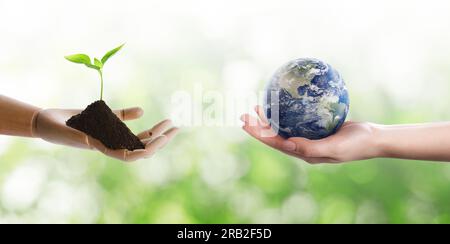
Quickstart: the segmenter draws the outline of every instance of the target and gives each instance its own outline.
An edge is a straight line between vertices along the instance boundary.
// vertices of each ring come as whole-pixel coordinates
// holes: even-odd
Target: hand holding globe
[[[348,111],[349,102],[347,89],[340,75],[329,65],[317,59],[296,59],[281,67],[270,80],[266,90],[267,96],[263,107],[257,106],[255,110],[259,118],[246,114],[242,115],[241,120],[245,122],[243,129],[249,134],[263,143],[284,153],[304,160],[310,163],[338,163],[380,157],[441,161],[450,161],[449,141],[450,131],[450,122],[419,124],[393,125],[382,125],[365,122],[344,122]]]
[[[325,162],[339,162],[372,157],[378,152],[367,150],[369,140],[372,132],[371,125],[367,123],[344,122],[348,112],[349,104],[348,93],[343,80],[337,71],[328,64],[316,59],[297,59],[289,62],[277,70],[267,85],[264,107],[257,106],[255,110],[259,117],[258,119],[247,114],[243,115],[241,119],[245,122],[244,128],[249,134],[268,145],[292,156],[298,157],[312,163]],[[264,135],[264,132],[271,128],[274,133],[270,136]],[[364,155],[360,154],[361,150],[367,153]]]

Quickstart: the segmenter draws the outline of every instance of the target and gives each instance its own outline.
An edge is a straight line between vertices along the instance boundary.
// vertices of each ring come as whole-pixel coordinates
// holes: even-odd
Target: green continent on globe
[[[283,66],[274,74],[267,87],[266,92],[266,98],[264,106],[266,114],[273,128],[284,138],[295,137],[305,137],[311,139],[320,139],[335,133],[344,122],[349,108],[349,102],[348,93],[344,82],[337,71],[333,69],[330,65],[316,59],[297,59],[287,63]]]

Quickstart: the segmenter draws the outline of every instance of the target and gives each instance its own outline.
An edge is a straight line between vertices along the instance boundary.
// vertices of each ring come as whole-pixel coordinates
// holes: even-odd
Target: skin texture
[[[262,107],[258,106],[254,108],[259,118],[246,114],[242,115],[241,119],[244,123],[243,129],[250,135],[268,146],[294,157],[301,159],[311,164],[324,163],[339,163],[381,157],[385,157],[418,160],[443,161],[450,161],[450,122],[409,125],[393,125],[395,126],[381,125],[364,122],[355,122],[349,121],[344,123],[337,133],[324,139],[316,140],[311,140],[300,137],[285,139],[273,132],[264,114]]]
[[[55,109],[41,109],[15,100],[4,96],[0,96],[0,134],[7,135],[40,138],[51,143],[85,149],[96,150],[108,156],[119,160],[128,162],[150,157],[174,138],[178,131],[178,128],[173,127],[170,120],[166,120],[162,121],[153,127],[138,134],[139,139],[144,143],[146,149],[130,151],[125,149],[119,150],[111,150],[107,148],[100,142],[82,132],[66,126],[66,121],[71,117],[81,112],[81,110]],[[127,109],[115,110],[114,113],[123,121],[139,119],[144,113],[141,108],[136,107]]]

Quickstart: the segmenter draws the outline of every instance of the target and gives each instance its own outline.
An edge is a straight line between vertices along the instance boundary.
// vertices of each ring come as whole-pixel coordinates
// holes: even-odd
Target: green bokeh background
[[[386,124],[415,123],[450,120],[449,99],[450,90],[449,5],[445,0],[429,4],[425,1],[378,1],[374,2],[348,1],[134,1],[125,3],[112,1],[78,1],[73,3],[48,0],[36,2],[0,0],[0,56],[0,93],[43,107],[84,107],[98,97],[98,84],[95,72],[66,62],[63,55],[81,51],[99,55],[123,41],[128,42],[122,52],[105,67],[105,98],[113,108],[141,105],[147,112],[142,119],[128,123],[134,131],[144,130],[164,118],[172,116],[171,96],[177,91],[192,92],[196,84],[201,84],[204,89],[222,92],[231,91],[237,96],[261,90],[276,68],[288,60],[299,57],[316,57],[331,63],[347,81],[351,102],[350,119]],[[376,159],[337,165],[311,165],[266,147],[244,134],[237,123],[229,126],[185,126],[175,140],[151,159],[128,164],[106,158],[98,153],[57,146],[35,139],[0,137],[0,222],[13,223],[340,223],[450,223],[450,164],[388,159]]]

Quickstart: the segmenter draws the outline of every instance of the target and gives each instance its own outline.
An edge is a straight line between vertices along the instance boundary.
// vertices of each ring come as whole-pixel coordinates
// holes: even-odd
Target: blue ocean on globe
[[[302,137],[310,139],[322,139],[335,133],[343,125],[349,109],[349,101],[348,92],[344,82],[339,73],[328,64],[317,59],[305,58],[299,58],[291,61],[279,68],[268,83],[265,92],[264,107],[265,113],[272,127],[278,134],[284,138],[297,137]]]

